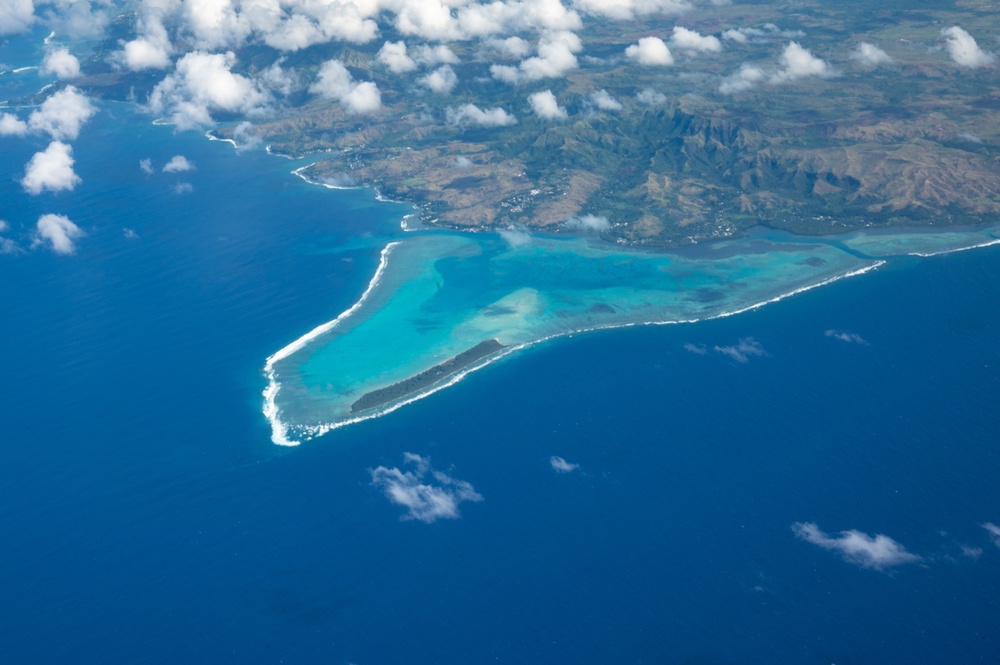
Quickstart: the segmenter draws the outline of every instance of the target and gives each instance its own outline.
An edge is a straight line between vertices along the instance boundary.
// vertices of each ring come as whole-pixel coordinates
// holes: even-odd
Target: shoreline
[[[866,274],[886,264],[887,260],[871,256],[869,265],[804,285],[751,304],[703,318],[643,321],[602,325],[565,331],[520,344],[505,346],[494,340],[496,347],[486,351],[481,348],[485,341],[451,359],[396,383],[369,391],[352,405],[350,414],[340,420],[309,425],[284,423],[276,401],[282,385],[275,375],[274,364],[304,347],[309,342],[334,328],[359,310],[380,282],[388,264],[388,258],[393,248],[404,241],[389,242],[382,251],[379,264],[369,284],[357,302],[332,320],[320,325],[268,357],[263,370],[269,384],[262,394],[264,398],[263,414],[271,426],[273,443],[284,446],[295,446],[341,427],[380,417],[456,384],[472,373],[521,350],[558,338],[586,332],[643,326],[670,325],[712,320],[743,314],[841,280]],[[879,235],[931,232],[927,229],[848,229],[832,235],[802,235],[803,240],[834,239],[856,233],[875,233]],[[415,204],[407,201],[392,201],[383,197],[377,189],[363,185],[341,186],[315,181],[303,173],[311,163],[295,169],[290,172],[310,184],[336,190],[373,189],[378,201]],[[913,252],[908,255],[926,258],[1000,244],[1000,237],[987,241],[930,253]],[[628,250],[640,253],[666,253],[691,247],[686,245],[677,247],[627,246]],[[448,227],[427,227],[421,222],[421,230],[439,230],[463,235],[472,231]],[[401,231],[408,232],[419,230],[409,226],[408,220],[419,213],[414,212],[403,217],[400,222]],[[714,242],[738,242],[748,237],[744,235],[714,239]],[[621,244],[601,239],[610,246],[622,250]],[[457,365],[442,373],[443,366],[453,362]],[[781,229],[766,228],[793,236],[797,235]]]
[[[520,344],[504,346],[473,360],[450,374],[439,376],[424,390],[410,391],[372,406],[368,412],[360,413],[352,409],[351,415],[340,420],[310,425],[296,425],[291,427],[302,436],[299,440],[288,438],[290,427],[280,419],[274,399],[280,389],[280,383],[275,380],[272,368],[268,376],[275,390],[271,393],[271,384],[264,394],[266,398],[270,394],[271,400],[265,404],[264,414],[272,423],[272,432],[281,432],[281,441],[272,436],[272,441],[279,445],[295,446],[345,426],[384,416],[400,408],[430,396],[441,390],[455,385],[472,373],[517,352],[558,338],[596,331],[624,329],[635,327],[690,324],[724,318],[748,312],[845,279],[862,275],[885,265],[886,261],[878,260],[866,266],[824,279],[816,283],[805,285],[735,310],[723,312],[706,318],[645,321],[601,325],[564,331]],[[331,329],[358,310],[369,293],[369,288],[358,302],[335,319],[323,325],[284,348],[269,358],[266,370],[276,361],[285,358],[322,333],[312,334],[321,328]],[[393,385],[398,386],[435,369],[431,368]],[[375,277],[380,278],[385,263],[381,263]],[[387,386],[370,392],[365,396],[393,387]],[[273,421],[269,413],[274,415]]]

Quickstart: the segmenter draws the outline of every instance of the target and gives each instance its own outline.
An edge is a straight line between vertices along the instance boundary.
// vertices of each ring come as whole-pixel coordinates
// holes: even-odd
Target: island
[[[934,254],[996,243],[1000,198],[1000,107],[995,4],[986,0],[913,0],[888,8],[857,0],[794,2],[528,0],[383,7],[338,4],[326,14],[296,6],[269,16],[230,6],[190,24],[179,9],[139,10],[118,15],[74,84],[91,95],[139,102],[158,121],[294,160],[293,174],[329,188],[374,188],[384,197],[414,205],[398,235],[373,242],[372,255],[382,254],[375,276],[356,304],[268,358],[264,407],[277,443],[293,444],[350,423],[378,416],[439,390],[497,359],[538,342],[592,329],[696,321],[735,314],[845,277],[862,274],[899,256]]]

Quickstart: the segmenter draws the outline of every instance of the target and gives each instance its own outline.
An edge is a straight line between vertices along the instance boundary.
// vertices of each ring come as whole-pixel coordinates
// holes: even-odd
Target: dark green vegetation
[[[495,339],[484,341],[454,357],[398,383],[366,393],[352,404],[352,412],[357,412],[378,407],[422,391],[478,361],[503,349],[504,345]]]

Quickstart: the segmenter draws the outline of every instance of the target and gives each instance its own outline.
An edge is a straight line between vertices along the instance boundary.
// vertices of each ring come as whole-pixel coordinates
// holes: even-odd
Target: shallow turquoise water
[[[856,234],[823,241],[757,237],[724,241],[697,251],[643,252],[576,239],[531,238],[512,245],[497,235],[459,235],[446,232],[417,234],[387,246],[370,288],[352,311],[276,355],[266,368],[271,381],[266,408],[275,425],[275,442],[292,443],[362,419],[376,416],[458,381],[465,373],[529,345],[554,337],[588,330],[645,324],[693,322],[736,313],[878,266],[884,258],[913,253],[938,253],[995,242],[994,229],[937,233]],[[454,374],[374,408],[356,411],[351,406],[365,394],[404,381],[492,338],[507,347]]]

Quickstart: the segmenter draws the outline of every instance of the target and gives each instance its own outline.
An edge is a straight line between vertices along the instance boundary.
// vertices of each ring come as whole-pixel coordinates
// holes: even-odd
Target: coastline
[[[554,339],[590,332],[646,326],[689,324],[729,317],[751,311],[844,279],[863,275],[884,265],[887,261],[877,260],[866,266],[833,276],[812,284],[805,285],[752,304],[704,318],[655,320],[625,323],[612,323],[568,330],[520,344],[504,346],[474,359],[456,371],[437,377],[424,388],[403,392],[368,408],[364,414],[354,410],[351,415],[340,420],[310,425],[288,425],[282,421],[275,400],[281,385],[274,375],[273,364],[302,348],[310,341],[335,327],[360,309],[370,292],[377,286],[386,267],[388,251],[397,241],[383,249],[383,258],[376,273],[361,299],[333,320],[322,325],[272,355],[265,366],[265,374],[269,380],[269,387],[264,391],[265,401],[263,413],[272,425],[272,441],[278,445],[295,446],[345,426],[380,417],[455,385],[472,373],[517,352]],[[390,389],[431,371],[433,367],[408,379],[382,388]],[[301,436],[297,439],[289,437],[292,429]]]
[[[405,240],[389,242],[382,251],[379,264],[369,284],[357,302],[332,320],[320,325],[267,358],[263,371],[269,383],[262,394],[264,398],[262,412],[271,425],[273,443],[284,446],[295,446],[344,426],[380,417],[456,384],[470,374],[516,352],[556,338],[586,332],[650,325],[669,325],[710,320],[742,314],[814,289],[876,270],[887,263],[886,259],[859,252],[869,264],[807,284],[802,285],[750,304],[699,318],[684,318],[612,323],[570,329],[519,344],[503,345],[496,341],[497,347],[485,352],[474,353],[446,370],[442,366],[457,360],[462,354],[404,379],[370,390],[354,403],[350,412],[338,420],[311,424],[284,422],[277,400],[281,387],[274,365],[307,345],[311,341],[335,328],[342,322],[357,313],[380,283],[388,265],[388,258],[393,249]],[[934,252],[888,253],[886,257],[909,255],[923,258],[1000,244],[1000,237],[991,240]],[[311,163],[292,170],[292,174],[311,184],[334,190],[348,190],[369,188],[363,185],[339,185],[317,181],[305,175]],[[824,237],[836,242],[863,231],[849,229],[831,236],[802,236],[803,240],[814,242]],[[416,232],[411,220],[420,215],[415,212],[404,216],[399,222],[402,232]],[[670,249],[639,246],[627,248],[638,253],[660,253]],[[476,235],[480,233],[434,227],[427,230]],[[719,242],[740,242],[741,238],[718,238]],[[921,234],[921,230],[914,229],[897,235]],[[381,201],[388,201],[375,190],[376,198]],[[887,228],[884,235],[891,236],[893,230]],[[427,229],[422,222],[419,229]]]

